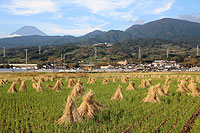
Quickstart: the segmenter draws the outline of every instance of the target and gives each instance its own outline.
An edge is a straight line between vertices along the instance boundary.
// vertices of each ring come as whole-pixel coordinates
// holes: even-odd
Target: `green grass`
[[[101,85],[103,77],[97,77],[97,84],[87,84],[88,77],[80,77],[81,80],[85,89],[85,93],[90,90],[93,90],[95,94],[94,99],[107,108],[102,110],[93,118],[85,118],[82,123],[75,124],[71,123],[67,125],[59,125],[56,121],[62,116],[66,101],[72,89],[73,88],[66,88],[68,83],[64,81],[64,85],[60,92],[53,92],[50,88],[46,88],[46,84],[51,84],[53,87],[56,82],[42,82],[45,92],[37,92],[32,87],[31,81],[26,81],[28,90],[23,92],[19,92],[12,94],[6,93],[12,83],[0,87],[0,132],[76,132],[121,132],[131,127],[131,132],[153,132],[163,121],[168,120],[165,124],[161,126],[160,131],[165,132],[170,131],[180,131],[187,120],[198,106],[200,102],[199,98],[196,98],[176,92],[178,88],[178,83],[176,82],[176,78],[172,78],[172,81],[169,92],[169,96],[161,97],[162,103],[142,103],[141,100],[148,94],[148,89],[143,89],[138,87],[142,78],[131,78],[131,81],[135,82],[136,90],[130,91],[125,90],[129,83],[121,83],[120,78],[115,85],[110,77],[110,83],[106,85]],[[111,97],[120,83],[122,85],[123,89],[124,100],[118,101],[110,100]],[[153,78],[153,85],[160,83],[164,86],[165,78]],[[199,117],[194,123],[194,131],[198,130],[199,124],[195,123],[199,121]],[[75,99],[77,108],[81,103],[83,99]],[[174,129],[170,129],[171,125],[175,123]],[[195,101],[193,106],[190,104]],[[17,85],[18,90],[20,85]],[[199,82],[197,86],[200,86]],[[181,115],[185,113],[185,116]]]

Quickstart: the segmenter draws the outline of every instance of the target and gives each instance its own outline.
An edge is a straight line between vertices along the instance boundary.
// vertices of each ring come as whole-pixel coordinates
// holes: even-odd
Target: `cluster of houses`
[[[110,47],[114,45],[114,43],[109,43],[105,42],[103,43],[96,43],[92,45],[95,46],[105,46]]]
[[[114,71],[124,71],[122,70],[131,71],[153,71],[157,72],[170,71],[199,71],[200,73],[200,67],[198,67],[186,68],[182,66],[174,61],[160,60],[155,60],[155,61],[151,63],[137,64],[131,64],[126,60],[124,61],[120,61],[116,63],[119,65],[115,66],[109,65],[104,66],[100,66],[100,68],[95,68],[95,64],[79,64],[79,66],[78,70],[89,71],[107,71],[105,70]],[[7,64],[11,67],[9,68],[18,69],[26,69],[37,70],[38,68],[37,64]],[[47,69],[47,67],[43,67],[43,69]],[[0,66],[2,65],[4,64],[0,64]],[[63,67],[62,65],[62,69],[64,69]],[[51,67],[50,69],[52,69]],[[59,66],[58,67],[59,69]]]
[[[186,68],[182,66],[178,63],[176,63],[176,61],[159,60],[155,60],[155,61],[151,63],[137,64],[131,64],[126,60],[124,61],[119,61],[117,64],[119,65],[115,66],[110,65],[102,66],[99,68],[102,70],[127,70],[129,69],[133,71],[200,71],[200,67]],[[94,69],[95,64],[80,64],[80,69],[86,70],[89,71],[95,70]]]
[[[178,64],[174,61],[158,60],[153,61],[155,62],[148,64],[150,63],[138,64],[130,64],[125,60],[126,61],[122,61],[118,62],[119,66],[116,68],[115,67],[110,65],[106,66],[101,66],[101,69],[134,69],[137,71],[170,71],[181,70],[184,68],[179,64]]]

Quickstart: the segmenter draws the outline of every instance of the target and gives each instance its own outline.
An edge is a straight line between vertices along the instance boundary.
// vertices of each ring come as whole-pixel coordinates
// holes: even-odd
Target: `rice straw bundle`
[[[119,85],[116,91],[111,98],[111,100],[123,100],[124,98],[122,92],[122,87],[123,86]]]
[[[63,123],[67,125],[69,122],[75,122],[73,123],[81,122],[82,120],[82,118],[77,109],[75,105],[75,103],[72,97],[70,96],[68,96],[67,102],[64,110],[63,115],[57,122],[60,124],[64,124]]]

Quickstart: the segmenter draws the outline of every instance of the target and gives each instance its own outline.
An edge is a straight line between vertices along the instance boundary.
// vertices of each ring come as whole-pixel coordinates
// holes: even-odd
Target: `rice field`
[[[199,82],[200,73],[118,73],[72,74],[65,73],[59,74],[49,74],[47,75],[42,73],[30,75],[24,74],[9,74],[11,75],[1,74],[0,76],[2,80],[8,79],[8,83],[2,83],[0,87],[0,132],[82,132],[161,132],[184,132],[188,131],[193,132],[200,132],[200,88],[200,80]],[[58,120],[65,114],[68,97],[71,95],[75,105],[75,110],[81,114],[79,107],[84,101],[84,96],[91,90],[94,94],[93,100],[103,106],[95,110],[91,117],[87,116],[89,115],[81,116],[81,121],[74,122],[71,118],[64,123],[59,123]],[[74,86],[78,81],[83,88],[79,93],[72,95],[75,87]],[[13,93],[7,93],[13,81],[17,81],[17,78],[20,78]],[[44,91],[37,91],[37,89],[33,87],[33,83],[39,84],[40,79],[40,84]],[[26,89],[20,89],[21,83],[25,79]],[[76,83],[69,86],[70,79],[73,79]],[[192,81],[196,86],[196,92],[190,84]],[[145,82],[150,79],[149,83],[142,86],[142,79]],[[88,79],[92,77],[94,81],[88,84]],[[131,84],[134,88],[125,89]],[[170,86],[167,90],[162,88],[165,86]],[[54,88],[56,84],[60,84],[58,88]],[[57,83],[58,80],[64,84]],[[161,89],[163,94],[161,96]],[[32,79],[34,77],[36,81]]]

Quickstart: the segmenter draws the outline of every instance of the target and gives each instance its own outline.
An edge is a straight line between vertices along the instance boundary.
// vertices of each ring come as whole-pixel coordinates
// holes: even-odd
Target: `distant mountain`
[[[13,47],[39,45],[48,45],[73,44],[77,44],[79,45],[84,44],[89,45],[100,42],[111,42],[118,43],[127,40],[138,38],[153,38],[157,39],[174,40],[183,40],[200,39],[200,23],[193,22],[182,20],[167,18],[163,18],[165,19],[162,19],[150,22],[143,25],[134,25],[124,31],[116,30],[111,30],[107,32],[105,32],[97,30],[89,33],[83,36],[78,37],[70,36],[46,36],[46,34],[40,31],[34,27],[26,26],[15,32],[13,34],[17,35],[21,35],[21,37],[6,38],[0,39],[0,47],[4,46],[5,45],[8,47]],[[38,34],[33,36],[29,36],[27,35],[32,35],[34,34]]]
[[[34,36],[23,36],[19,37],[7,38],[0,39],[0,47],[5,46],[8,48],[15,47],[27,47],[43,45],[43,46],[46,45],[56,45],[69,44],[73,43],[77,41],[81,41],[76,37],[72,36],[40,36],[36,35]]]
[[[88,33],[83,36],[79,37],[83,40],[84,39],[88,39],[95,38],[99,36],[104,34],[105,32],[99,30],[95,30],[95,31]]]
[[[131,39],[131,35],[125,32],[118,30],[111,30],[102,35],[98,36],[99,40],[101,40],[101,42],[119,42],[124,41],[128,39]]]
[[[35,27],[33,26],[23,26],[23,27],[19,29],[10,35],[14,35],[14,34],[22,36],[31,36],[35,35],[42,36],[47,36],[47,34],[46,34]]]
[[[169,18],[165,18],[158,20],[147,23],[143,25],[134,25],[127,29],[125,32],[131,34],[133,38],[150,38],[169,39],[183,39],[200,37],[200,23],[192,22],[184,20],[175,19]]]

